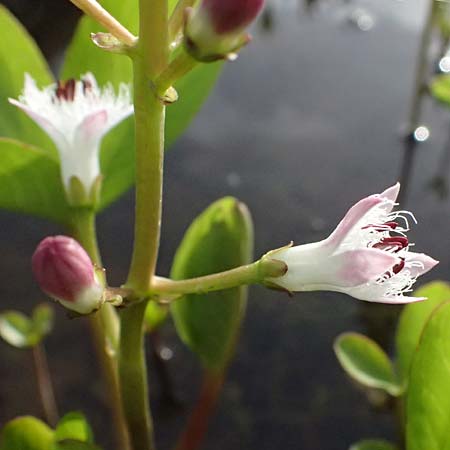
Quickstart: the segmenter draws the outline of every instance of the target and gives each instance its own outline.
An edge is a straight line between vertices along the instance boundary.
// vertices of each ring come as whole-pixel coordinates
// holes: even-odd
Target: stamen
[[[70,101],[71,102],[74,100],[76,83],[74,79],[70,79],[65,82],[59,81],[58,82],[57,87],[55,93],[56,97],[60,100]]]

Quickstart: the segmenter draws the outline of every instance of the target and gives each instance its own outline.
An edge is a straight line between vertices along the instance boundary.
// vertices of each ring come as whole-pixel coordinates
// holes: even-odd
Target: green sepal
[[[365,387],[370,388],[380,389],[385,391],[392,396],[398,396],[402,394],[402,388],[397,379],[393,365],[389,358],[379,345],[368,337],[358,333],[344,333],[337,337],[334,343],[334,351],[341,365],[350,377]]]
[[[408,304],[403,310],[398,323],[395,340],[396,344],[397,364],[399,374],[403,384],[407,384],[411,362],[415,352],[419,344],[420,337],[427,321],[435,309],[445,301],[450,300],[450,284],[442,281],[434,281],[424,285],[413,293],[415,297],[428,297],[426,301]]]
[[[0,434],[0,450],[53,450],[53,431],[44,423],[36,418],[29,416],[24,416],[13,419],[4,426]]]
[[[34,309],[31,319],[19,311],[6,311],[0,314],[0,336],[10,345],[17,348],[31,348],[39,344],[51,331],[53,323],[53,310],[47,305],[39,305]]]
[[[176,280],[198,277],[227,270],[250,262],[252,258],[253,242],[253,227],[250,215],[246,207],[234,198],[226,197],[214,203],[195,219],[187,231],[176,253],[170,277]],[[205,294],[190,294],[172,303],[171,310],[179,336],[188,347],[198,356],[205,367],[210,370],[222,370],[229,360],[234,349],[246,304],[247,287],[241,287]]]
[[[411,367],[406,402],[406,450],[450,450],[450,433],[449,429],[450,415],[450,301],[439,305],[431,314],[422,332],[418,346],[414,354]]]

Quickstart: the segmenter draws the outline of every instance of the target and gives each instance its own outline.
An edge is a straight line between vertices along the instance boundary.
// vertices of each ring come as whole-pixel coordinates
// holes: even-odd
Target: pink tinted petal
[[[398,181],[396,184],[386,189],[386,190],[379,194],[380,198],[385,198],[393,202],[396,202],[400,189],[400,184]]]
[[[340,284],[344,286],[358,286],[375,280],[391,270],[397,264],[401,261],[398,257],[391,253],[371,248],[355,250],[345,252],[334,256],[337,260],[332,262],[339,265],[338,275],[342,280]]]
[[[351,207],[345,216],[332,233],[326,240],[327,244],[330,244],[334,246],[338,246],[343,241],[347,235],[353,228],[371,209],[380,204],[383,200],[377,195],[372,195],[361,200]]]
[[[43,131],[45,131],[59,149],[63,152],[68,146],[68,142],[64,135],[48,120],[44,117],[38,114],[33,110],[26,105],[14,99],[8,98],[9,103],[17,107],[27,114]]]
[[[75,139],[76,145],[87,146],[91,147],[97,143],[105,133],[107,129],[108,114],[106,110],[100,110],[85,117],[81,123],[77,127],[75,133]]]
[[[405,266],[410,272],[412,277],[417,277],[424,274],[430,270],[440,262],[427,255],[422,253],[407,252],[405,255]]]

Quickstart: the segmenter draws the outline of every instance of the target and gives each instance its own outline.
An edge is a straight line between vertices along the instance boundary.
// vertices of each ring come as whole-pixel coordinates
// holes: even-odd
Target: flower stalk
[[[85,13],[107,29],[111,34],[124,43],[129,46],[133,46],[137,43],[137,38],[95,0],[70,0],[71,2]]]

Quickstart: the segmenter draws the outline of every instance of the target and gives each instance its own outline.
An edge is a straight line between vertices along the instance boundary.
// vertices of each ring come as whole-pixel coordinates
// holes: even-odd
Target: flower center
[[[56,98],[59,100],[64,100],[68,102],[73,102],[75,97],[76,89],[76,83],[75,79],[70,79],[66,81],[59,80],[56,87],[55,92]],[[83,94],[85,94],[92,91],[92,83],[87,79],[81,79]]]

